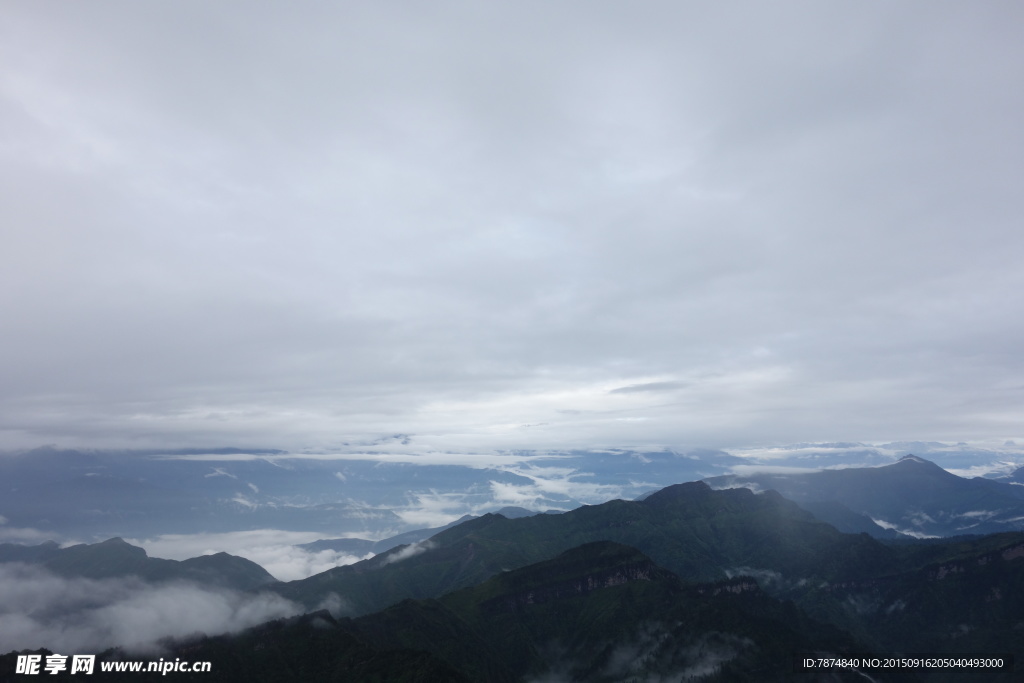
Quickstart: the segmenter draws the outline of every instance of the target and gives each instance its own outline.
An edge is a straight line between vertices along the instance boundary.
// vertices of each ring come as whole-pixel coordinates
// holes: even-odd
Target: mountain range
[[[690,458],[675,453],[581,452],[506,457],[488,467],[432,463],[428,458],[376,459],[365,451],[360,458],[306,456],[267,449],[221,449],[162,451],[85,451],[44,447],[12,454],[0,454],[0,480],[3,492],[0,513],[9,529],[26,528],[63,538],[148,538],[162,534],[221,533],[261,528],[376,538],[429,527],[434,514],[424,512],[418,500],[443,497],[464,515],[498,510],[527,499],[531,508],[563,510],[614,496],[639,494],[645,487],[660,486],[728,471],[728,464],[741,460],[718,452]],[[585,479],[586,486],[562,486],[574,492],[552,494],[534,485],[544,475],[566,480]],[[380,444],[389,450],[406,448],[398,441]],[[585,463],[587,470],[575,473],[575,467]]]
[[[641,501],[616,500],[555,515],[541,515],[511,519],[491,513],[440,532],[424,542],[399,547],[365,560],[274,587],[283,595],[313,608],[332,594],[345,597],[350,614],[357,615],[379,610],[401,599],[437,597],[449,591],[474,585],[496,574],[550,558],[575,546],[604,539],[635,547],[686,581],[712,581],[726,578],[735,568],[746,567],[833,579],[861,574],[865,571],[882,572],[895,565],[897,552],[867,536],[845,535],[772,491],[758,496],[746,489],[715,491],[701,481],[670,486]]]
[[[1020,471],[1006,479],[965,478],[954,475],[932,462],[909,454],[891,465],[824,470],[808,473],[765,473],[724,475],[703,479],[714,489],[742,487],[757,491],[773,490],[805,507],[840,529],[854,531],[853,524],[861,523],[861,530],[884,537],[886,531],[920,538],[997,533],[1024,529],[1024,489],[1013,477],[1021,476]]]
[[[306,616],[272,622],[237,635],[191,638],[167,645],[170,656],[221,663],[217,681],[367,680],[536,681],[784,681],[789,680],[1014,681],[1015,671],[914,670],[805,672],[794,667],[795,654],[829,655],[937,653],[1024,657],[1024,533],[1016,531],[925,540],[911,538],[879,539],[867,533],[844,533],[776,491],[711,486],[743,482],[708,480],[668,486],[638,500],[613,500],[557,514],[485,514],[436,530],[424,530],[366,560],[291,582],[274,582],[227,557],[208,560],[222,578],[236,568],[255,583],[248,588],[273,591],[306,607]],[[963,518],[963,510],[987,501],[989,511],[1017,503],[1013,483],[970,483],[918,458],[906,458],[890,466],[823,472],[827,479],[793,474],[779,480],[799,490],[823,480],[819,501],[844,506],[849,520],[888,508],[890,516],[914,506],[938,522]],[[30,547],[0,546],[0,560],[40,563],[53,571],[98,577],[136,572],[155,579],[177,573],[202,582],[192,560],[165,565],[117,538],[104,543],[60,549],[52,544]],[[133,658],[117,649],[101,654],[104,659]],[[1012,513],[990,517],[1010,524]],[[176,675],[181,680],[201,680],[201,675]],[[750,478],[755,489],[767,480]]]
[[[59,449],[51,446],[0,454],[0,508],[4,540],[136,538],[149,539],[163,535],[217,534],[266,529],[317,534],[321,538],[358,537],[372,540],[444,524],[462,515],[478,515],[511,505],[563,511],[616,498],[630,499],[675,483],[743,473],[766,467],[808,470],[886,465],[901,455],[916,452],[958,472],[979,472],[994,481],[1020,488],[1009,473],[1024,460],[1024,449],[1010,444],[994,450],[974,450],[965,444],[917,443],[866,444],[848,443],[796,444],[784,448],[738,451],[742,456],[714,450],[516,452],[487,456],[422,453],[399,434],[369,444],[345,444],[336,452],[294,453],[262,448],[227,448],[132,451]],[[856,525],[874,524],[861,518]]]

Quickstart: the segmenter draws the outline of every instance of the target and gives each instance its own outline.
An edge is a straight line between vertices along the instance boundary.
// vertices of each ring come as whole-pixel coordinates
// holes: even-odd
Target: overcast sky
[[[649,445],[735,447],[814,440],[1003,439],[1024,437],[1024,7],[1018,2],[228,2],[5,2],[0,12],[0,446],[252,446],[323,449],[400,432],[422,447],[455,451]]]

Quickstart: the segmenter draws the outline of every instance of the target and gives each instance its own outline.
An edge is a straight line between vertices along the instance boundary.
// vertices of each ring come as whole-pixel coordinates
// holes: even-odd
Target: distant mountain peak
[[[540,513],[536,511],[517,506],[507,506],[493,512],[509,519],[532,516]],[[468,519],[469,515],[463,518]]]
[[[119,537],[114,537],[96,544],[97,545],[110,547],[119,546],[131,546],[131,544],[127,543],[123,538]]]
[[[947,472],[944,468],[933,462],[912,454],[909,454],[902,457],[895,463],[888,467],[897,467],[902,469],[915,468],[926,468],[954,476]]]
[[[96,555],[114,553],[123,557],[135,557],[144,558],[148,557],[147,553],[144,548],[133,545],[120,537],[114,537],[104,541],[91,544],[83,544],[70,547],[79,549],[79,552],[91,553]]]
[[[703,481],[694,481],[685,483],[672,485],[655,492],[645,498],[643,502],[653,505],[657,505],[666,503],[677,500],[694,499],[698,499],[703,498],[712,493],[711,487]]]

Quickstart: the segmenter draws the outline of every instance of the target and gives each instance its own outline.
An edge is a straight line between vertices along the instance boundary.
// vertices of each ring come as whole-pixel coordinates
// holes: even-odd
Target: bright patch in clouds
[[[405,523],[415,527],[426,528],[432,528],[445,525],[457,519],[465,514],[472,514],[473,507],[469,500],[470,496],[464,493],[439,493],[435,491],[417,493],[411,496],[407,506],[393,510]]]
[[[884,529],[889,530],[893,530],[905,535],[915,538],[922,539],[926,539],[939,538],[939,536],[931,535],[912,529],[905,529],[884,520],[872,518],[873,522]]]
[[[182,560],[198,556],[224,552],[246,558],[260,565],[276,578],[285,582],[307,577],[334,567],[353,563],[373,555],[356,556],[332,551],[308,552],[294,546],[325,538],[324,532],[297,532],[269,529],[247,531],[180,535],[164,535],[151,539],[127,539],[129,543],[143,547],[151,557]]]
[[[544,498],[564,499],[568,498],[591,504],[623,496],[623,489],[622,485],[602,484],[585,480],[594,476],[576,469],[560,467],[542,467],[530,465],[523,467],[505,467],[501,470],[531,480],[531,485],[500,484],[492,481],[491,486],[497,500],[505,503],[513,498],[523,500],[532,499],[536,502],[525,507],[535,508],[539,499]]]
[[[556,459],[563,456],[556,454],[531,453],[527,454],[509,454],[498,452],[438,452],[418,446],[406,452],[396,452],[392,449],[385,451],[372,451],[363,449],[348,451],[319,452],[305,451],[272,455],[239,453],[217,453],[156,456],[169,460],[214,461],[248,461],[261,460],[273,464],[282,464],[292,460],[345,461],[356,460],[423,465],[454,465],[482,469],[540,460]],[[335,476],[343,482],[347,479],[343,472],[336,472]],[[216,467],[215,473],[206,476],[228,475]]]
[[[34,528],[26,527],[22,528],[7,526],[6,518],[0,525],[0,542],[14,543],[30,545],[37,544],[50,540],[54,540],[54,534]]]
[[[402,561],[409,558],[426,552],[435,548],[436,544],[429,540],[411,544],[396,551],[392,552],[385,557],[382,563],[383,566]]]

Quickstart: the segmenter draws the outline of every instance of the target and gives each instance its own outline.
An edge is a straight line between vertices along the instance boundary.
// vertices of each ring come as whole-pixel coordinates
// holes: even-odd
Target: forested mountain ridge
[[[419,544],[397,548],[362,562],[335,568],[309,578],[276,586],[274,590],[314,608],[332,593],[345,598],[352,616],[376,611],[405,598],[429,598],[478,583],[496,574],[548,559],[576,546],[595,541],[612,541],[635,547],[678,576],[689,581],[712,581],[725,578],[738,568],[749,567],[829,580],[895,571],[900,565],[900,552],[864,535],[843,534],[774,492],[756,495],[746,489],[715,491],[699,481],[668,487],[642,501],[615,500],[599,505],[587,506],[559,515],[540,515],[515,519],[489,514],[448,529]]]
[[[120,538],[112,538],[100,543],[82,544],[61,548],[53,541],[34,546],[24,546],[12,544],[0,544],[0,562],[20,562],[38,566],[60,576],[94,579],[103,579],[133,576],[151,582],[174,581],[191,581],[207,586],[249,590],[262,588],[277,583],[276,579],[258,564],[244,558],[224,553],[200,556],[180,561],[149,557],[143,548],[131,545]]]

